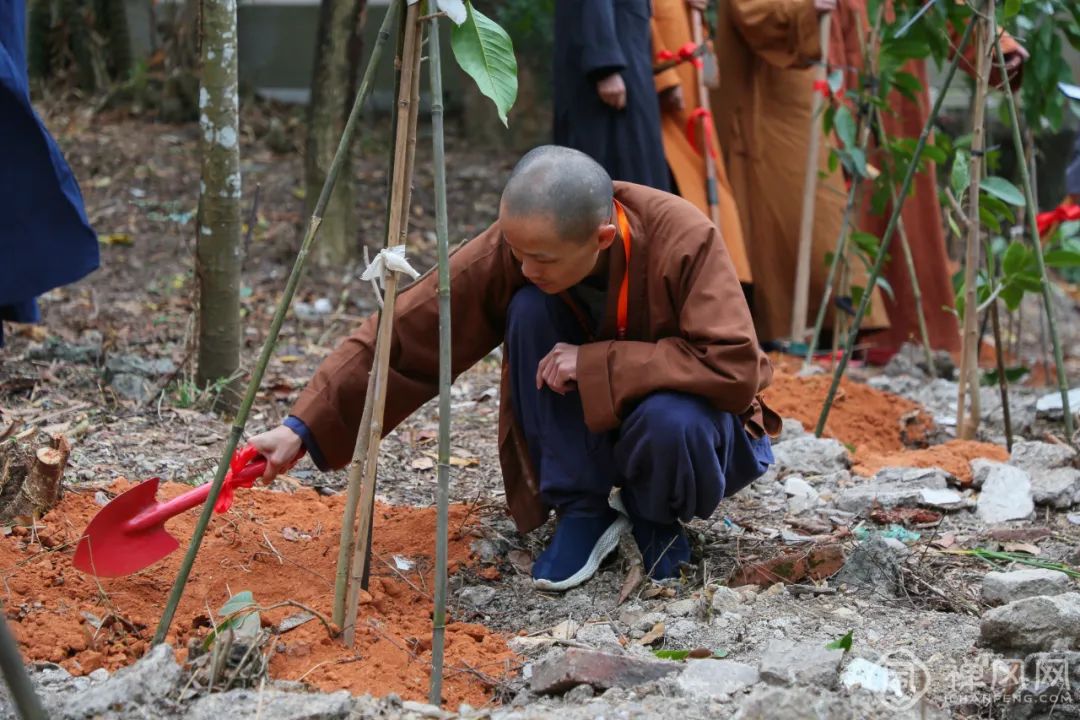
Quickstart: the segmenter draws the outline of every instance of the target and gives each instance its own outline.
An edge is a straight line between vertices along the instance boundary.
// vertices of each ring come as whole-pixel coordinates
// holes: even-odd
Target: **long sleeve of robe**
[[[0,0],[0,320],[30,322],[39,319],[35,297],[50,290],[79,280],[97,268],[99,261],[98,239],[89,225],[78,185],[58,146],[31,106],[27,76],[25,0]],[[4,341],[0,325],[0,347]]]
[[[785,339],[790,333],[802,199],[811,127],[814,73],[811,65],[821,58],[818,17],[811,0],[719,0],[715,44],[720,72],[720,88],[711,94],[719,138],[740,216],[754,282],[754,310],[757,332],[763,341]],[[828,274],[827,256],[834,252],[841,228],[846,192],[841,173],[828,171],[828,143],[822,139],[818,165],[821,174],[816,187],[812,244],[808,323],[815,319]],[[867,331],[888,325],[880,293],[875,289],[870,312],[862,325]],[[852,285],[865,286],[865,270],[860,262],[852,263]],[[833,308],[826,314],[826,328],[832,328]]]
[[[779,419],[763,405],[757,395],[771,381],[771,365],[759,348],[747,307],[728,255],[714,226],[685,200],[635,184],[616,183],[616,198],[624,205],[632,231],[628,292],[629,311],[627,340],[615,340],[617,293],[610,293],[597,341],[580,347],[577,383],[588,427],[596,432],[617,428],[629,406],[657,389],[680,390],[701,395],[718,408],[740,415],[750,433],[777,432]],[[455,377],[502,343],[510,299],[526,283],[496,223],[451,255],[452,371]],[[360,421],[373,358],[376,321],[370,317],[322,363],[290,412],[311,431],[329,467],[342,468],[350,459]],[[387,433],[438,392],[438,324],[437,277],[431,272],[400,293],[395,310],[384,428]],[[523,435],[515,422],[505,354],[500,404],[500,457],[509,508],[523,533],[542,524],[548,512],[541,502]],[[609,286],[620,284],[627,264],[619,242],[611,249]]]
[[[676,186],[673,190],[699,208],[706,217],[710,215],[706,186],[706,167],[701,148],[695,149],[687,135],[687,124],[692,112],[700,106],[698,76],[699,70],[689,61],[655,75],[658,93],[673,87],[681,87],[684,105],[681,111],[661,112],[661,128],[664,152]],[[714,165],[721,234],[740,281],[747,284],[753,281],[737,207],[722,159],[718,157]],[[673,54],[693,40],[688,6],[684,0],[653,0],[653,35],[654,55],[658,56],[665,50]],[[713,129],[709,143],[719,153],[719,141]]]
[[[663,190],[669,190],[669,174],[661,146],[659,106],[653,80],[649,0],[556,0],[553,72],[554,142],[584,152],[601,164],[613,179],[639,183]],[[597,92],[597,82],[615,72],[620,73],[626,87],[626,107],[618,110],[604,103]]]

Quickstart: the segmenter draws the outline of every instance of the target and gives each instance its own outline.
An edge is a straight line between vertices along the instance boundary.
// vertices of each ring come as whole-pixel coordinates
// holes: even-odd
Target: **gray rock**
[[[480,585],[464,587],[458,594],[461,601],[477,609],[482,608],[490,603],[496,596],[496,590],[492,587]]]
[[[759,665],[761,676],[766,682],[783,685],[801,684],[827,688],[833,688],[839,675],[839,667],[844,655],[844,650],[832,650],[826,648],[827,641],[808,641],[797,643],[785,640],[774,640],[768,644]]]
[[[882,471],[876,475],[874,481],[848,488],[839,493],[835,501],[836,507],[843,511],[864,514],[876,505],[886,508],[916,505],[922,503],[924,490],[943,490],[947,488],[947,474],[943,471],[935,469],[903,468],[891,468]]]
[[[1030,477],[1027,472],[1017,467],[1003,464],[997,464],[990,468],[985,478],[977,503],[977,511],[980,519],[989,524],[1025,519],[1031,515],[1034,509]]]
[[[760,679],[758,670],[749,665],[729,660],[703,659],[688,661],[685,668],[676,680],[676,684],[686,695],[699,698],[708,698],[737,693],[757,683]]]
[[[835,577],[835,582],[847,584],[857,591],[866,591],[881,594],[896,595],[900,586],[900,567],[895,552],[879,537],[875,536],[858,544],[847,558],[844,565]]]
[[[1075,718],[1080,716],[1080,652],[1048,652],[1029,655],[1024,662],[1022,679],[1025,683],[1013,695],[1005,709],[1005,720],[1042,720],[1046,718]]]
[[[569,704],[579,704],[595,697],[595,691],[591,685],[587,684],[581,684],[568,691],[564,696],[564,700]]]
[[[713,611],[719,613],[733,609],[739,606],[742,602],[742,595],[738,592],[726,586],[716,586],[713,590],[711,605]]]
[[[1038,397],[1035,407],[1038,414],[1047,416],[1053,418],[1060,418],[1063,414],[1063,406],[1060,392],[1056,391]],[[1080,388],[1073,388],[1068,391],[1068,396],[1071,409],[1077,408],[1080,404]]]
[[[943,489],[947,487],[952,476],[944,470],[935,467],[927,468],[889,467],[879,471],[873,478],[875,482],[886,483],[892,483],[923,488],[936,489]]]
[[[1037,469],[1030,470],[1033,500],[1036,504],[1042,506],[1049,506],[1059,509],[1066,509],[1072,507],[1080,498],[1080,470],[1070,467],[1049,470]]]
[[[740,705],[734,720],[834,720],[853,717],[852,709],[846,700],[832,692],[807,692],[805,688],[774,688],[756,688]]]
[[[492,563],[497,562],[500,556],[500,552],[498,546],[493,542],[485,538],[480,538],[471,543],[470,548],[473,554],[483,563]]]
[[[148,709],[163,701],[177,689],[182,677],[182,669],[176,662],[172,648],[165,644],[154,646],[149,653],[128,667],[121,669],[104,681],[66,699],[61,716],[75,718],[93,718],[109,711],[127,707]]]
[[[788,512],[795,514],[801,513],[818,505],[820,501],[818,492],[799,475],[791,475],[784,481],[784,490],[788,497],[787,504]]]
[[[346,720],[352,712],[354,701],[350,694],[343,690],[330,694],[285,692],[278,690],[258,690],[238,689],[223,693],[216,693],[201,697],[191,705],[185,717],[191,720],[219,720],[224,717],[233,720]]]
[[[903,689],[899,678],[894,671],[861,658],[855,658],[848,664],[840,680],[846,689],[861,689],[874,694],[885,695],[892,695],[896,697],[903,697]]]
[[[779,437],[776,442],[780,443],[809,435],[800,421],[792,418],[782,418],[782,429]]]
[[[1068,576],[1064,573],[1054,570],[1032,568],[1007,572],[990,572],[983,578],[982,599],[990,605],[1000,605],[1030,597],[1058,595],[1069,591],[1072,586]]]
[[[600,650],[622,653],[622,646],[617,635],[609,623],[605,622],[584,624],[574,636],[577,641]]]
[[[979,644],[1004,653],[1013,652],[1034,652],[1054,650],[1070,650],[1080,648],[1080,593],[1071,592],[1051,597],[1041,596],[1022,599],[991,610],[983,616],[980,626]]]
[[[1037,441],[1018,440],[1014,445],[1010,457],[1009,464],[1026,470],[1030,473],[1039,470],[1048,470],[1066,467],[1072,464],[1076,457],[1076,451],[1068,446]]]
[[[154,389],[154,385],[143,376],[125,373],[112,376],[109,384],[121,397],[138,402],[145,402],[150,396]]]
[[[71,344],[53,337],[47,338],[43,345],[34,345],[29,348],[28,355],[31,360],[58,360],[78,364],[96,364],[100,360],[102,353],[102,341],[100,335],[95,338],[87,338],[88,342],[81,344]]]
[[[406,713],[423,718],[431,718],[441,720],[447,720],[453,716],[453,713],[447,712],[431,704],[414,701],[403,701],[400,708]]]
[[[556,651],[534,665],[530,685],[532,691],[541,694],[560,694],[580,684],[588,684],[601,691],[614,687],[629,687],[656,680],[676,672],[680,669],[680,664],[672,662],[644,660],[624,655],[617,655],[576,648]]]
[[[951,489],[941,489],[923,488],[920,492],[920,504],[933,508],[946,511],[957,510],[964,508],[967,504],[963,496],[955,490]]]
[[[686,617],[696,615],[701,604],[699,600],[695,598],[686,598],[668,604],[665,608],[665,612],[674,617]]]
[[[839,442],[833,439],[820,439],[810,435],[805,435],[783,442],[779,442],[772,447],[776,462],[774,466],[782,475],[786,472],[807,475],[822,475],[846,469],[850,466],[850,459],[846,448]]]
[[[1001,464],[995,461],[983,458],[976,458],[969,463],[972,473],[972,481],[971,486],[976,489],[981,488],[986,479],[993,468]]]
[[[116,375],[125,374],[133,374],[149,378],[153,378],[173,374],[176,370],[175,364],[171,359],[163,358],[148,360],[135,355],[116,355],[108,357],[105,364],[106,376],[110,378]]]

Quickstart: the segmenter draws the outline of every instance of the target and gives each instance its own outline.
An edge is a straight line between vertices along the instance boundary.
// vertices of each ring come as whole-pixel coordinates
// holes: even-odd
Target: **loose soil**
[[[887,467],[899,467],[940,468],[953,475],[963,484],[970,484],[972,477],[970,462],[975,459],[982,458],[1002,462],[1008,461],[1009,454],[1006,448],[995,444],[975,441],[952,440],[945,443],[922,449],[880,454],[866,453],[859,456],[854,467],[855,472],[862,475],[872,475]]]
[[[68,492],[60,504],[41,521],[34,532],[22,527],[0,541],[0,559],[6,612],[27,659],[56,662],[74,674],[86,674],[102,666],[111,671],[131,663],[145,652],[183,555],[180,549],[145,571],[125,578],[95,580],[70,566],[75,541],[100,507],[93,492]],[[276,679],[302,680],[327,691],[346,689],[353,693],[397,694],[406,699],[426,700],[429,680],[435,509],[380,505],[376,508],[372,575],[368,593],[362,593],[354,650],[344,648],[317,618],[277,637],[270,671]],[[258,489],[239,492],[232,509],[212,521],[167,640],[184,656],[188,641],[206,637],[219,608],[235,593],[248,589],[262,608],[291,600],[330,616],[344,495],[325,497],[307,488],[291,494]],[[452,708],[465,701],[477,707],[489,702],[491,686],[516,669],[515,657],[507,648],[504,638],[482,626],[451,621],[447,626],[444,698]],[[451,573],[468,562],[472,515],[465,505],[451,507],[449,556]],[[169,521],[168,530],[183,543],[190,538],[198,513],[191,511]],[[263,625],[275,625],[302,610],[292,606],[263,611]],[[174,496],[190,487],[172,483],[161,486],[160,500]],[[110,493],[120,493],[133,485],[123,479],[109,487]]]

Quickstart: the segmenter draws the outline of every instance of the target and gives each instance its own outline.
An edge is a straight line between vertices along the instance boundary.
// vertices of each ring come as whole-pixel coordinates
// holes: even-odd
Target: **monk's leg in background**
[[[538,587],[555,590],[569,589],[591,578],[605,556],[617,547],[619,536],[627,521],[609,506],[608,498],[616,478],[612,456],[613,436],[589,432],[585,424],[580,395],[576,391],[561,395],[546,387],[537,390],[535,381],[538,364],[558,342],[581,344],[587,337],[576,316],[561,298],[546,294],[530,284],[517,292],[510,303],[505,346],[511,374],[511,399],[517,420],[524,433],[545,503],[557,509],[558,525],[550,545],[534,562],[533,575]]]
[[[646,569],[656,579],[678,576],[680,563],[690,560],[690,548],[680,521],[710,517],[722,498],[739,490],[764,473],[773,460],[768,438],[754,439],[749,436],[736,416],[716,409],[701,397],[675,392],[657,392],[646,397],[624,421],[613,452],[623,487],[621,495],[632,523],[634,536],[643,554]]]

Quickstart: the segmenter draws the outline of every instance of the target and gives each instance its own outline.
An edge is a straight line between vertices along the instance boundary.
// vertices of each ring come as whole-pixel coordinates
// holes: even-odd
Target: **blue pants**
[[[515,294],[509,308],[505,347],[510,365],[512,401],[517,420],[523,429],[544,501],[562,513],[589,512],[605,507],[612,487],[621,487],[622,500],[631,514],[656,523],[668,524],[711,515],[723,497],[733,494],[764,473],[773,460],[769,438],[752,439],[735,415],[718,410],[699,396],[661,390],[645,397],[628,413],[619,429],[603,434],[590,433],[585,424],[580,395],[576,391],[561,395],[546,387],[536,391],[535,379],[538,363],[559,342],[582,345],[588,337],[574,313],[560,297],[546,294],[529,284]]]

